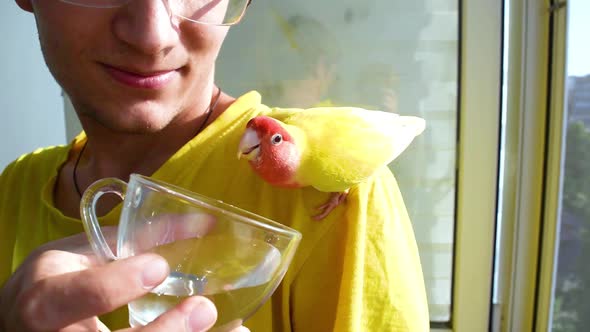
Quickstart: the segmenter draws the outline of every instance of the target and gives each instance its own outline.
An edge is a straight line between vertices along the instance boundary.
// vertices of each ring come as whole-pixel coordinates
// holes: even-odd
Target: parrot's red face
[[[246,128],[239,145],[238,158],[246,158],[255,171],[265,180],[274,185],[289,187],[298,186],[293,181],[294,175],[299,165],[300,159],[300,154],[293,138],[280,122],[275,119],[265,116],[257,116],[249,121]]]

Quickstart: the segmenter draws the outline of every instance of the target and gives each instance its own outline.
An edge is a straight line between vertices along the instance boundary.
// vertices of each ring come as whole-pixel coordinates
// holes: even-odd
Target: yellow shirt
[[[200,134],[187,143],[151,176],[273,219],[300,231],[303,237],[292,263],[283,281],[269,300],[244,324],[253,331],[303,331],[307,332],[346,331],[427,331],[429,327],[428,311],[421,267],[412,227],[396,182],[390,171],[385,167],[367,182],[352,188],[345,204],[338,207],[325,219],[318,222],[311,219],[315,207],[326,201],[328,195],[312,188],[284,189],[270,186],[254,174],[247,162],[236,158],[238,143],[247,121],[255,115],[273,111],[262,103],[258,92],[250,92],[240,98]],[[41,149],[20,158],[7,167],[0,177],[0,285],[4,283],[33,249],[44,243],[84,231],[80,220],[67,217],[54,207],[52,193],[58,170],[65,161],[73,144],[82,144],[86,138],[83,133],[69,145]],[[126,307],[102,318],[110,328],[120,328],[128,324]],[[115,224],[117,219],[116,209],[103,219],[103,224]]]

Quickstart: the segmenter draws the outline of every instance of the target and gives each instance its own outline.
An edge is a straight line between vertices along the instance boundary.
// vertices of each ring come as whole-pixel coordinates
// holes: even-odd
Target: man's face
[[[165,1],[155,0],[136,0],[117,8],[101,9],[78,7],[55,0],[32,0],[32,7],[36,18],[40,41],[45,60],[54,77],[70,97],[75,108],[83,122],[91,121],[113,130],[136,133],[147,133],[159,130],[176,120],[202,112],[208,104],[210,95],[202,95],[203,89],[212,81],[215,60],[229,28],[203,25],[179,19],[170,14]],[[22,7],[26,8],[30,0],[17,0]]]

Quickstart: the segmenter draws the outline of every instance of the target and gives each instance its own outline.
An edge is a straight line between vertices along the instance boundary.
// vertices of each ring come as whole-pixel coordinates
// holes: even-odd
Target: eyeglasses
[[[165,2],[171,12],[175,15],[189,21],[208,25],[229,26],[233,25],[239,22],[243,16],[251,0],[166,0]],[[63,2],[74,5],[93,8],[114,8],[122,6],[131,0],[60,0]]]

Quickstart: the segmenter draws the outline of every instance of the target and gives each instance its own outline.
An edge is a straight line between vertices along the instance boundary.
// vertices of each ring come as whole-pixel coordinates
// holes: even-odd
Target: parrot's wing
[[[424,130],[425,124],[424,120],[417,117],[401,116],[393,113],[378,111],[372,111],[356,108],[314,108],[299,112],[295,112],[284,118],[283,122],[301,129],[306,135],[306,145],[304,155],[297,177],[299,182],[309,184],[322,191],[342,191],[365,180],[373,174],[378,168],[388,164],[398,156],[407,148],[414,138]]]

